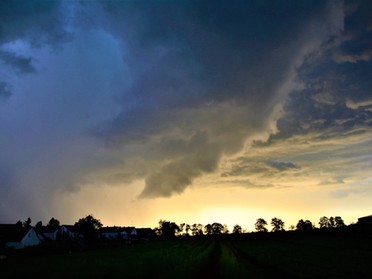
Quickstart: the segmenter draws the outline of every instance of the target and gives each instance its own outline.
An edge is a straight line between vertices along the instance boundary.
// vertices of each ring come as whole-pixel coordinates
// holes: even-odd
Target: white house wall
[[[21,242],[23,245],[23,247],[25,247],[37,245],[41,243],[41,240],[38,235],[32,227],[26,234],[21,241]]]

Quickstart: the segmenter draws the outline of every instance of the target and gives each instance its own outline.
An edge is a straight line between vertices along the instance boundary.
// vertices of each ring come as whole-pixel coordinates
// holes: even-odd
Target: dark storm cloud
[[[266,130],[272,123],[273,108],[286,97],[287,91],[281,88],[293,78],[304,57],[340,31],[337,12],[342,13],[340,5],[321,1],[304,2],[300,1],[254,2],[238,1],[7,1],[0,3],[0,39],[2,58],[0,69],[4,73],[9,66],[23,73],[36,68],[36,74],[19,76],[12,73],[3,78],[0,89],[4,96],[12,92],[11,101],[0,107],[0,144],[0,163],[4,180],[14,197],[30,197],[30,203],[41,204],[59,190],[73,191],[82,185],[110,185],[127,183],[142,178],[146,184],[140,197],[166,197],[181,193],[197,178],[218,168],[222,156],[234,154],[242,149],[248,136]],[[294,169],[289,160],[279,158],[268,164],[269,158],[260,158],[259,166],[271,172],[286,172]]]
[[[30,73],[35,71],[35,69],[33,65],[32,64],[32,58],[19,55],[6,51],[1,51],[0,49],[0,62],[4,63],[6,65],[10,66],[18,72],[21,73]]]
[[[139,141],[150,150],[144,157],[154,159],[153,166],[147,168],[146,185],[141,197],[169,196],[173,193],[181,193],[196,177],[216,169],[221,155],[236,152],[241,148],[246,137],[255,130],[263,129],[274,105],[278,88],[288,77],[288,73],[300,57],[306,42],[326,35],[313,32],[309,25],[317,25],[318,19],[323,21],[329,10],[325,2],[321,1],[310,3],[281,1],[274,4],[270,3],[238,1],[228,2],[204,1],[166,2],[136,2],[102,1],[102,5],[110,14],[110,21],[105,25],[107,30],[121,38],[132,55],[125,58],[136,73],[132,87],[123,97],[123,102],[132,103],[131,107],[122,111],[111,125],[100,132],[102,137],[108,137],[114,146],[129,145]],[[159,143],[153,139],[157,137],[160,142],[184,142],[175,149],[165,149],[156,156],[152,150],[159,150]],[[204,134],[202,142],[195,143],[191,134]],[[180,131],[174,132],[174,127],[178,127]]]
[[[354,193],[352,189],[359,183],[367,184],[369,173],[365,171],[370,165],[370,155],[369,148],[371,135],[372,113],[371,107],[372,103],[372,61],[371,57],[372,27],[371,20],[369,15],[372,9],[369,1],[352,1],[345,4],[345,10],[344,26],[342,32],[325,40],[321,46],[308,53],[296,69],[296,80],[302,86],[291,91],[283,105],[282,113],[276,122],[276,131],[269,136],[267,140],[254,141],[246,150],[243,156],[225,163],[222,174],[226,177],[235,176],[243,180],[246,176],[254,183],[258,181],[274,182],[284,185],[297,185],[299,180],[308,181],[312,184],[325,185],[332,184],[342,188],[344,193]],[[285,180],[281,175],[285,173]]]
[[[243,157],[243,156],[229,162],[232,164],[222,174],[223,177],[238,176],[248,176],[252,175],[259,174],[266,176],[272,176],[279,172],[283,172],[295,170],[295,171],[301,168],[295,164],[291,162],[287,162],[275,160],[266,160],[257,156],[255,157]]]
[[[61,1],[50,0],[50,1],[35,0],[25,1],[12,0],[8,1],[0,1],[0,44],[20,39],[26,39],[36,46],[40,46],[45,43],[47,44],[54,43],[61,40],[65,40],[67,34],[64,30],[60,10]]]
[[[284,1],[271,5],[241,1],[226,2],[206,1],[187,1],[143,2],[103,1],[104,7],[111,12],[115,22],[116,32],[121,32],[128,36],[127,44],[133,51],[134,57],[128,58],[152,65],[142,74],[133,91],[137,98],[142,97],[146,107],[152,106],[158,109],[171,106],[197,106],[209,102],[237,98],[251,101],[253,94],[257,103],[263,103],[272,97],[272,90],[284,79],[291,62],[289,52],[299,52],[299,36],[309,21],[324,13],[324,1],[309,4]],[[270,80],[265,78],[271,76]]]
[[[276,138],[285,138],[297,134],[302,134],[329,129],[336,129],[344,131],[359,126],[371,126],[372,112],[369,108],[369,104],[372,99],[372,58],[369,54],[372,50],[372,21],[368,13],[372,10],[370,1],[357,1],[350,3],[346,3],[346,11],[349,4],[353,5],[344,21],[344,30],[340,35],[324,44],[322,48],[310,55],[298,69],[298,78],[302,83],[304,88],[290,93],[284,108],[284,115],[277,123],[279,133],[273,135],[269,141]]]

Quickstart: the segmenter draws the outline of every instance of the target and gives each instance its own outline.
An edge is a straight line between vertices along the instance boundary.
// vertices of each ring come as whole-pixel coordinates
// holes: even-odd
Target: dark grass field
[[[127,278],[302,278],[372,278],[372,234],[315,234],[277,233],[253,234],[239,235],[224,235],[213,237],[193,238],[156,241],[74,252],[53,253],[14,255],[0,261],[0,278]]]

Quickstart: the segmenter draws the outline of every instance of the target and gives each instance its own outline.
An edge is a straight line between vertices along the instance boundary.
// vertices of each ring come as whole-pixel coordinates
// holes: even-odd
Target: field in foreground
[[[24,278],[28,277],[49,278],[184,278],[371,278],[372,248],[372,236],[368,235],[290,234],[271,234],[224,235],[217,237],[211,237],[168,240],[134,244],[112,248],[98,249],[71,253],[43,255],[10,257],[0,261],[0,278]]]

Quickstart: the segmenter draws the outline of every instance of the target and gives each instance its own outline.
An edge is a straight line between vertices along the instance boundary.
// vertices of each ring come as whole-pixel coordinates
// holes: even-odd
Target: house
[[[37,229],[38,233],[42,235],[46,238],[51,240],[70,239],[82,238],[82,235],[78,233],[73,225],[60,225],[62,226],[54,227],[47,227],[49,226],[39,228]]]
[[[356,224],[358,228],[364,231],[371,232],[372,232],[372,215],[368,215],[370,216],[366,216],[358,218],[358,220],[357,224]]]
[[[70,225],[61,225],[56,232],[56,238],[57,240],[62,238],[63,239],[74,239],[83,238],[83,235],[79,233],[75,227],[76,226]]]
[[[32,227],[26,228],[16,224],[0,224],[0,242],[2,248],[11,249],[20,249],[31,246],[39,245],[44,239],[44,237],[36,232],[36,230]]]
[[[124,227],[121,233],[121,234],[124,240],[125,239],[136,239],[137,233],[137,231],[135,227]]]
[[[115,226],[111,227],[109,226],[105,226],[107,227],[102,227],[100,230],[100,234],[101,238],[104,238],[110,240],[118,240],[118,239],[131,241],[132,240],[148,240],[152,239],[154,235],[154,231],[150,228],[146,228],[124,227],[119,227]]]
[[[107,226],[105,227],[100,228],[100,236],[103,238],[112,240],[113,239],[118,239],[122,238],[122,228],[117,226],[111,227]]]
[[[361,225],[368,226],[372,226],[372,215],[367,216],[358,218],[358,223],[356,224]]]
[[[105,226],[107,227],[102,227],[100,230],[100,235],[102,238],[111,239],[109,240],[118,239],[122,239],[126,240],[133,239],[137,234],[137,230],[133,227],[119,227],[115,226],[111,227],[109,226]]]
[[[138,239],[143,240],[151,240],[154,236],[155,234],[153,229],[149,228],[137,228],[136,230]]]
[[[36,229],[38,234],[42,235],[45,239],[52,240],[56,240],[56,233],[58,228],[54,227],[42,226],[43,227],[39,227]]]

